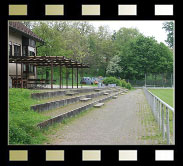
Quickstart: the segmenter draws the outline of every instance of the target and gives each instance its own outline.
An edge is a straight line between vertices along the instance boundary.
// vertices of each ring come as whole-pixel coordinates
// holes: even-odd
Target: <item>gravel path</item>
[[[140,106],[139,108],[140,103],[146,102],[146,100],[142,90],[138,89],[129,92],[124,95],[120,95],[117,99],[113,99],[105,103],[103,107],[99,108],[95,108],[90,111],[82,116],[76,118],[70,122],[56,129],[55,133],[49,136],[50,140],[47,144],[58,145],[143,145],[152,144],[151,140],[143,140],[138,138],[146,135],[144,126],[143,126],[139,117],[139,112]]]

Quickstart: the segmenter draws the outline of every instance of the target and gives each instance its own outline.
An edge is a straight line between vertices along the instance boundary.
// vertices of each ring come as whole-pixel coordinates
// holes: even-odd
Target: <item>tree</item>
[[[144,78],[144,73],[152,73],[155,75],[161,71],[168,73],[172,72],[173,68],[173,55],[169,48],[162,43],[159,44],[153,37],[146,37],[140,33],[137,29],[129,28],[122,28],[117,31],[111,32],[109,28],[105,26],[101,26],[97,29],[87,22],[53,21],[52,22],[48,21],[34,22],[26,22],[27,25],[31,25],[33,31],[45,41],[44,45],[39,47],[39,43],[37,43],[37,56],[65,56],[66,58],[70,58],[82,63],[87,63],[90,67],[90,69],[85,69],[83,75],[88,76],[104,76],[108,75],[128,79],[140,79]],[[59,68],[55,68],[54,71],[59,74]],[[46,73],[47,69],[43,69],[44,70],[40,72]],[[65,70],[62,71],[65,73]]]
[[[174,42],[173,44],[174,36],[174,22],[170,21],[172,22],[167,22],[163,23],[163,29],[165,29],[165,30],[168,34],[167,33],[167,38],[166,43],[170,46],[168,47],[173,48]]]
[[[140,35],[142,34],[136,29],[132,28],[122,28],[120,29],[116,32],[114,30],[113,36],[112,34],[112,39],[113,39],[115,44],[114,44],[116,48],[117,52],[118,51],[122,50],[125,46],[126,44]]]
[[[119,65],[120,59],[120,57],[116,55],[116,56],[113,57],[110,61],[107,67],[107,74],[112,75],[110,76],[115,76],[119,77],[121,72],[122,72],[123,68]]]
[[[174,66],[171,66],[172,62],[173,64],[172,53],[169,48],[162,43],[160,44],[152,37],[146,37],[142,35],[141,35],[136,38],[135,39],[130,41],[122,51],[120,51],[118,55],[121,59],[119,64],[123,67],[123,72],[122,70],[121,76],[122,78],[131,79],[142,79],[144,78],[144,74],[148,73],[152,73],[155,75],[162,71],[166,73],[170,72],[173,67]]]

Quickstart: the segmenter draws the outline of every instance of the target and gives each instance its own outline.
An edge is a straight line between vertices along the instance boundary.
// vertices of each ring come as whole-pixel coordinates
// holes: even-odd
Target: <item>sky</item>
[[[109,28],[111,31],[116,30],[116,31],[120,29],[122,27],[131,28],[135,28],[137,29],[146,36],[151,36],[155,37],[155,38],[158,42],[162,42],[167,45],[165,41],[167,38],[167,34],[163,28],[162,30],[163,24],[163,22],[167,22],[165,21],[123,21],[119,20],[121,21],[89,21],[89,23],[93,25],[93,26],[97,28],[102,25],[104,26],[105,25],[109,26]]]

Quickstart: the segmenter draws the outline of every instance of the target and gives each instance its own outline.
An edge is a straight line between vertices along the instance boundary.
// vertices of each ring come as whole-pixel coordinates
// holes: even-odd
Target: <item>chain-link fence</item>
[[[144,87],[142,86],[149,87],[173,87],[174,85],[174,77],[172,73],[168,74],[160,74],[156,75],[150,74],[145,74],[143,79],[137,80],[139,79],[132,79],[134,80],[128,79],[125,80],[130,83],[133,87]]]

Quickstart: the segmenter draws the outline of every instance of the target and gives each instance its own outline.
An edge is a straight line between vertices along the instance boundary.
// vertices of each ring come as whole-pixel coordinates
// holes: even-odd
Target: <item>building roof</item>
[[[17,31],[21,33],[25,36],[33,39],[36,41],[44,43],[43,39],[42,39],[39,37],[27,27],[22,23],[21,22],[9,21],[9,29],[11,29]]]
[[[9,63],[18,63],[31,64],[35,66],[51,66],[53,63],[53,66],[60,66],[58,65],[65,66],[67,68],[89,68],[89,66],[85,64],[81,63],[78,62],[71,59],[66,58],[63,56],[9,56]]]

